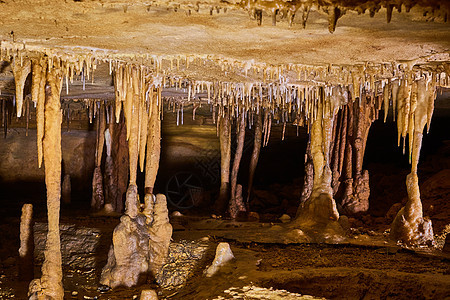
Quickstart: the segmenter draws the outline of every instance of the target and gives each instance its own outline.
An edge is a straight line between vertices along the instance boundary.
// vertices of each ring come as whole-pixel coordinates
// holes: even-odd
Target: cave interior
[[[0,299],[445,299],[450,293],[450,88],[450,2],[442,0],[201,0],[150,1],[99,0],[0,0],[0,233]]]

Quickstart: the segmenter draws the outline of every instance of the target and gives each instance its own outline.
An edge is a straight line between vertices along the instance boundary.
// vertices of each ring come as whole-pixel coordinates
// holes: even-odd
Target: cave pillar
[[[333,190],[331,185],[332,175],[329,162],[329,151],[332,135],[333,124],[334,116],[330,113],[324,112],[324,106],[321,99],[318,104],[317,118],[312,123],[310,138],[310,145],[313,168],[314,172],[313,181],[313,187],[310,197],[300,206],[297,218],[293,223],[318,223],[325,224],[331,221],[337,221],[339,216],[333,196]]]
[[[401,116],[405,119],[409,119],[408,128],[410,142],[410,149],[411,173],[407,175],[406,182],[408,197],[406,204],[400,210],[397,214],[391,226],[390,232],[390,236],[394,241],[402,243],[408,246],[417,245],[430,245],[434,243],[432,224],[429,218],[423,217],[423,213],[418,180],[417,170],[424,129],[425,125],[430,121],[434,106],[435,92],[434,81],[428,82],[424,79],[419,79],[414,87],[418,91],[413,91],[411,95],[406,101],[409,101],[411,110],[409,116]]]
[[[231,150],[231,123],[229,119],[229,114],[226,110],[219,118],[218,122],[219,132],[218,131],[219,136],[221,157],[221,182],[219,196],[215,202],[214,206],[214,210],[216,213],[221,214],[225,211],[229,197],[230,181],[230,172]]]
[[[371,125],[375,119],[377,108],[373,97],[366,97],[366,95],[362,95],[363,99],[360,104],[349,102],[348,107],[348,122],[347,127],[349,136],[347,139],[347,143],[343,145],[345,148],[345,157],[344,162],[345,166],[344,183],[344,195],[341,203],[344,213],[352,215],[365,212],[369,209],[369,198],[370,194],[369,179],[369,175],[368,170],[363,170],[363,162],[366,143]]]
[[[262,113],[258,113],[256,117],[256,125],[254,131],[254,143],[253,150],[250,162],[249,171],[248,189],[247,198],[247,207],[252,193],[252,190],[254,178],[254,177],[257,165],[259,158],[262,141]]]
[[[242,193],[242,185],[237,189],[237,180],[239,169],[240,163],[242,156],[245,138],[245,113],[242,111],[239,118],[239,122],[237,125],[238,132],[237,135],[237,143],[236,150],[233,162],[232,170],[231,175],[231,196],[228,209],[230,216],[234,219],[238,216],[239,212],[242,212],[246,210],[243,200]]]
[[[43,145],[43,154],[45,166],[45,180],[47,191],[48,231],[44,255],[45,258],[42,267],[42,278],[33,280],[30,284],[29,295],[34,299],[63,299],[64,295],[64,290],[62,284],[62,262],[60,244],[59,222],[61,187],[61,163],[62,159],[61,148],[61,128],[62,116],[60,104],[60,93],[62,85],[62,79],[63,73],[60,68],[59,64],[55,62],[53,66],[49,67],[45,89],[44,120],[38,120],[38,122],[44,121],[44,127],[45,135],[42,141]]]

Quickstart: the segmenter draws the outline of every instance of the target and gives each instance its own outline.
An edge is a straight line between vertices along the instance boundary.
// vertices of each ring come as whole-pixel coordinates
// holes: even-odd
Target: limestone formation
[[[236,190],[234,198],[230,199],[229,207],[229,211],[230,215],[233,219],[236,219],[240,213],[244,213],[247,211],[246,207],[244,203],[244,199],[242,195],[243,188],[241,184],[237,184]]]
[[[246,203],[248,204],[251,196],[252,191],[255,172],[259,157],[261,147],[262,139],[262,113],[260,113],[255,116],[256,118],[256,123],[254,129],[254,141],[253,150],[250,162],[249,170],[249,174],[247,194],[247,199]]]
[[[152,290],[142,290],[141,293],[140,298],[138,299],[143,300],[158,300],[157,294],[156,291]]]
[[[211,277],[217,273],[221,267],[222,267],[228,262],[234,259],[235,258],[228,243],[222,242],[217,246],[216,250],[216,254],[214,259],[212,263],[205,271],[206,278],[207,277]]]
[[[420,199],[420,195],[417,174],[412,173],[407,176],[406,182],[408,194],[408,201],[407,205],[401,208],[394,220],[391,226],[391,238],[410,246],[415,245],[431,245],[433,242],[433,229],[430,219],[422,217],[423,213]]]
[[[247,211],[243,203],[242,191],[242,187],[241,185],[238,191],[237,186],[237,179],[241,160],[243,151],[245,136],[245,116],[242,111],[239,118],[239,122],[237,122],[237,144],[233,162],[232,170],[231,175],[231,197],[230,197],[228,210],[231,216],[234,220],[237,216],[240,211]]]
[[[155,198],[155,203],[152,204],[154,197],[146,197],[146,203],[143,213],[140,209],[136,185],[130,185],[127,194],[125,215],[122,216],[120,224],[114,229],[112,245],[108,254],[108,261],[102,271],[100,284],[113,288],[121,286],[130,287],[146,282],[150,275],[153,280],[167,258],[172,232],[172,226],[169,224],[167,206],[164,195],[158,194]]]
[[[166,261],[169,247],[172,235],[172,227],[169,221],[166,196],[159,194],[156,197],[154,205],[153,221],[149,230],[150,235],[149,250],[149,263],[151,275],[156,278],[157,274]]]
[[[219,120],[217,121],[218,129],[218,133],[220,142],[221,160],[221,178],[220,193],[218,198],[215,203],[214,208],[217,213],[222,214],[227,206],[227,202],[229,198],[230,190],[230,172],[231,150],[231,122],[229,119],[229,112],[224,107],[223,109],[222,115],[219,116]]]
[[[20,237],[19,260],[19,279],[24,281],[28,281],[34,278],[34,241],[33,224],[34,226],[33,217],[33,204],[24,204],[22,208],[22,212],[20,226]]]
[[[311,153],[314,171],[313,187],[310,197],[305,202],[301,204],[298,215],[294,223],[303,224],[326,224],[331,221],[336,221],[340,218],[333,197],[333,193],[331,185],[332,175],[329,162],[329,153],[333,123],[333,118],[334,112],[325,112],[323,104],[319,103],[317,115],[317,119],[313,122],[311,132]]]
[[[434,106],[435,92],[433,87],[435,83],[432,79],[428,81],[424,78],[420,78],[419,80],[407,83],[404,79],[400,85],[398,99],[399,101],[397,125],[398,123],[398,138],[403,137],[405,146],[406,135],[409,134],[409,156],[411,164],[411,172],[406,179],[406,184],[408,195],[408,200],[405,206],[400,209],[391,226],[390,237],[396,241],[410,246],[425,245],[430,245],[434,243],[434,240],[431,220],[423,217],[423,212],[418,180],[417,170],[425,125],[429,128]]]
[[[61,148],[61,124],[62,116],[60,108],[60,93],[62,85],[62,70],[58,60],[48,67],[48,71],[43,74],[46,76],[46,85],[38,88],[45,88],[45,98],[38,97],[38,103],[44,107],[44,113],[38,120],[38,127],[40,122],[44,123],[45,136],[42,141],[45,166],[45,179],[47,190],[48,230],[45,253],[44,251],[45,258],[42,268],[42,277],[39,279],[35,279],[30,283],[29,292],[30,299],[63,299],[64,291],[62,284],[62,272],[59,227],[59,219],[61,188],[61,163],[62,159]]]

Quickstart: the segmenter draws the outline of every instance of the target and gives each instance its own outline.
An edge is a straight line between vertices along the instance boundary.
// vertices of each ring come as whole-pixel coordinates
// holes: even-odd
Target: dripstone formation
[[[102,271],[101,275],[100,284],[113,288],[121,286],[129,287],[134,286],[155,278],[158,273],[165,262],[168,254],[168,249],[172,234],[172,227],[169,223],[167,205],[165,196],[159,193],[156,197],[150,194],[146,198],[144,210],[140,212],[139,199],[136,185],[130,185],[127,192],[126,199],[126,211],[120,220],[120,224],[114,229],[113,236],[113,243],[108,254],[108,261]]]

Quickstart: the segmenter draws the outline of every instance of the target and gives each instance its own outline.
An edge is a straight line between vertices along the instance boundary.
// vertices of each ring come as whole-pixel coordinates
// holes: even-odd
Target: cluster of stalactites
[[[185,89],[188,103],[204,99],[211,105],[214,119],[224,116],[227,109],[231,118],[238,117],[242,112],[249,118],[263,110],[268,113],[270,118],[282,123],[295,122],[300,126],[309,126],[317,117],[317,103],[324,103],[323,117],[334,113],[350,99],[361,99],[362,94],[374,96],[383,95],[385,108],[392,102],[398,116],[400,132],[403,138],[413,129],[411,120],[415,107],[415,100],[419,94],[416,90],[423,90],[421,78],[425,80],[430,103],[434,100],[435,89],[440,86],[449,87],[450,64],[446,62],[432,65],[414,65],[410,63],[402,63],[362,64],[351,66],[322,65],[318,66],[295,64],[276,66],[270,66],[252,61],[240,62],[207,56],[178,56],[166,58],[146,55],[149,61],[142,57],[142,61],[149,65],[127,62],[117,57],[97,55],[93,52],[85,55],[72,55],[45,48],[41,52],[28,49],[24,44],[2,41],[0,47],[0,59],[12,61],[14,74],[16,78],[16,108],[18,116],[22,115],[23,91],[24,80],[30,72],[34,74],[38,72],[38,63],[32,63],[44,60],[50,70],[56,60],[60,63],[67,92],[69,87],[69,81],[73,82],[74,76],[78,74],[84,86],[85,80],[92,79],[97,63],[104,62],[109,64],[115,87],[115,102],[114,106],[115,121],[119,122],[122,109],[127,123],[127,136],[129,140],[134,130],[138,133],[137,149],[145,149],[146,121],[152,108],[152,101],[158,101],[158,109],[162,109],[161,88],[173,87]],[[220,66],[225,73],[239,73],[249,80],[244,82],[210,81],[197,81],[188,77],[184,77],[183,72],[193,64],[195,68],[205,63]],[[99,102],[86,100],[91,121]],[[33,89],[31,98],[37,104],[37,90]],[[428,124],[433,109],[430,104],[428,118]],[[114,113],[109,106],[107,114]],[[253,122],[247,122],[251,127]],[[183,105],[179,106],[182,112]]]
[[[334,115],[340,107],[347,104],[349,100],[362,99],[362,96],[383,97],[384,108],[386,115],[391,102],[399,117],[412,112],[409,107],[414,105],[414,100],[418,93],[418,89],[423,90],[421,82],[426,81],[425,90],[428,94],[428,124],[431,118],[432,106],[434,102],[436,87],[449,87],[449,74],[447,69],[438,72],[418,71],[408,70],[404,67],[392,67],[392,65],[378,67],[380,73],[368,72],[362,66],[351,71],[321,68],[317,70],[306,68],[300,69],[298,73],[300,79],[306,82],[309,76],[321,76],[320,72],[328,72],[329,76],[340,79],[343,84],[310,83],[292,84],[287,82],[253,83],[211,82],[199,81],[185,81],[175,85],[185,89],[188,97],[183,100],[189,103],[203,99],[213,106],[212,110],[214,119],[225,116],[225,110],[229,111],[229,117],[236,118],[241,113],[259,114],[263,110],[268,112],[276,120],[283,123],[296,121],[299,126],[309,125],[317,118],[318,106],[319,101],[324,104],[323,117]],[[407,126],[406,117],[402,117],[398,124],[403,127]],[[406,136],[407,130],[402,128],[402,136]],[[183,105],[178,105],[177,109],[182,111]],[[250,127],[253,122],[246,122]]]
[[[287,20],[289,27],[293,25],[295,16],[300,14],[302,27],[305,28],[310,11],[313,9],[326,14],[328,19],[328,29],[330,33],[334,33],[338,19],[344,15],[348,11],[355,11],[359,14],[363,14],[368,10],[370,17],[374,17],[382,7],[386,10],[386,17],[387,23],[391,22],[393,10],[397,9],[398,13],[402,12],[402,6],[407,13],[414,7],[419,7],[424,16],[429,16],[429,20],[440,19],[447,23],[450,5],[445,3],[439,3],[439,1],[398,0],[394,0],[388,1],[384,0],[366,1],[355,1],[323,0],[275,0],[271,1],[265,0],[243,0],[234,5],[235,1],[230,1],[224,0],[223,2],[235,8],[247,10],[251,18],[256,20],[259,27],[262,23],[263,12],[272,17],[272,25],[275,26],[277,22],[283,19]]]
[[[42,52],[31,52],[24,49],[26,45],[22,44],[10,43],[2,40],[0,51],[0,60],[5,61],[10,61],[15,81],[15,89],[16,93],[15,97],[16,111],[17,117],[21,117],[24,111],[24,88],[27,77],[31,73],[33,79],[37,79],[38,65],[42,68],[52,69],[58,63],[63,74],[67,95],[69,92],[69,81],[73,83],[75,75],[79,74],[84,89],[86,80],[93,79],[93,72],[95,71],[97,63],[96,59],[90,55],[83,55],[75,57],[71,57],[46,49]],[[38,96],[35,89],[33,89],[31,99],[36,105]]]
[[[162,94],[163,81],[161,76],[155,75],[147,68],[130,64],[122,64],[118,63],[114,65],[115,108],[115,118],[118,123],[120,119],[120,115],[122,110],[125,117],[127,132],[127,138],[129,146],[130,162],[130,184],[135,184],[138,159],[140,164],[140,170],[144,172],[144,166],[149,125],[149,120],[154,112],[151,111],[158,108],[158,117],[159,119],[163,107],[161,92]]]

